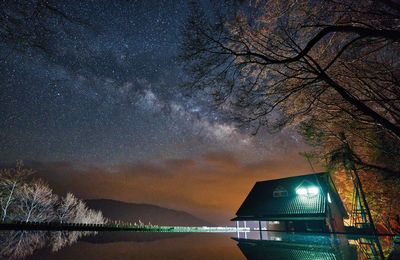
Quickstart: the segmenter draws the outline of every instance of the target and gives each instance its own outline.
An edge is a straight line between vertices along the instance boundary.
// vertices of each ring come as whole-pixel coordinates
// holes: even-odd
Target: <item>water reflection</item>
[[[70,232],[26,231],[9,231],[0,233],[0,259],[19,259],[23,258],[36,259],[136,259],[265,259],[367,259],[362,253],[358,243],[359,237],[340,235],[303,234],[263,231],[261,237],[259,232],[241,232],[238,237],[233,233],[153,233],[131,232],[100,232],[96,234],[92,232],[82,232],[74,231]]]
[[[277,232],[262,232],[261,239],[258,232],[250,232],[247,238],[232,238],[239,243],[237,245],[247,259],[320,259],[357,259],[357,249],[355,245],[351,245],[345,237],[339,237],[318,235],[298,234],[293,234]]]
[[[32,255],[35,251],[44,247],[50,247],[52,252],[56,252],[66,246],[72,245],[73,243],[77,242],[80,237],[96,234],[96,232],[65,231],[55,231],[51,232],[47,231],[5,231],[0,233],[0,255],[1,259],[20,259]]]
[[[72,246],[64,248],[58,252],[54,253],[44,250],[40,250],[28,259],[38,259],[42,260],[49,259],[55,259],[59,260],[68,259],[81,260],[94,259],[169,259],[173,260],[182,259],[222,259],[233,260],[237,259],[241,260],[246,259],[237,247],[235,242],[230,239],[231,233],[188,233],[184,234],[180,233],[151,233],[129,232],[100,232],[97,236],[81,239]],[[125,236],[124,241],[118,241],[114,238],[114,242],[105,242],[114,236]]]
[[[314,234],[292,233],[265,231],[259,232],[243,232],[237,233],[237,236],[231,238],[236,241],[238,247],[247,259],[294,259],[298,260],[303,259],[382,259],[383,257],[376,249],[373,245],[378,242],[383,246],[384,250],[383,252],[386,257],[390,254],[394,255],[392,243],[393,239],[390,237],[380,237],[364,235],[324,234]]]

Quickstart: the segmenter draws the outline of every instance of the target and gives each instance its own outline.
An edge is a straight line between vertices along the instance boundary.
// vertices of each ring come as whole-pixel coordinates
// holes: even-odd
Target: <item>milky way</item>
[[[255,137],[229,120],[229,116],[213,107],[209,97],[203,93],[188,92],[182,85],[184,77],[175,58],[179,52],[180,33],[187,14],[187,1],[103,1],[86,2],[71,1],[59,7],[75,17],[82,17],[86,25],[67,23],[49,41],[50,55],[37,50],[10,52],[10,46],[2,46],[0,63],[1,90],[0,94],[1,108],[0,112],[1,146],[0,157],[7,162],[18,159],[49,161],[77,161],[95,163],[117,163],[129,161],[150,160],[157,158],[176,158],[195,157],[207,152],[227,151],[247,155],[242,157],[255,159],[269,156],[273,152],[293,149],[299,145],[294,131],[272,136],[262,133]]]
[[[203,92],[190,91],[183,86],[187,76],[183,73],[177,58],[180,48],[181,32],[188,12],[187,1],[172,0],[168,1],[116,1],[102,0],[84,1],[72,0],[63,5],[56,1],[57,7],[76,19],[72,22],[67,21],[61,25],[48,21],[47,25],[55,30],[47,40],[45,50],[30,48],[15,50],[12,44],[0,41],[0,164],[11,164],[20,158],[37,172],[37,176],[46,179],[57,194],[72,192],[82,198],[110,198],[129,202],[148,203],[184,210],[218,223],[223,223],[231,217],[256,180],[295,175],[309,170],[309,165],[298,153],[305,149],[294,128],[272,135],[262,128],[256,136],[230,119],[230,115],[214,106],[210,96]]]

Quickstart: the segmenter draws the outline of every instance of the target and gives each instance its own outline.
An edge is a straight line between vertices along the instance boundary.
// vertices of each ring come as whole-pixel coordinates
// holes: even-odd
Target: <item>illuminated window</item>
[[[327,193],[327,199],[329,203],[332,203],[332,201],[329,193]]]

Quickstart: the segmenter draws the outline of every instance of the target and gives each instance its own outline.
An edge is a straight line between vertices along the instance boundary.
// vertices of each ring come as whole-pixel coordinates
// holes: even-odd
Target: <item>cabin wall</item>
[[[288,231],[307,232],[321,232],[326,230],[325,222],[322,220],[296,220],[292,221],[288,221],[287,225],[288,227]]]
[[[319,232],[326,231],[326,226],[324,220],[286,220],[284,221],[267,221],[267,230],[281,231],[298,232],[313,232],[311,231]]]
[[[345,232],[345,228],[342,214],[339,208],[336,203],[328,203],[328,205],[330,213],[330,223],[332,227],[332,231],[335,232]]]
[[[267,230],[285,231],[286,231],[287,227],[286,225],[286,221],[267,221]]]

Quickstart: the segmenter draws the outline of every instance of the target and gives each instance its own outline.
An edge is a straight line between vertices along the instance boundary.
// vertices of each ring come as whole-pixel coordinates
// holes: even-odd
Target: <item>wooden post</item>
[[[237,238],[240,238],[239,227],[239,221],[236,221],[236,226],[237,234]]]
[[[266,233],[265,232],[266,240],[269,240],[268,227],[268,221],[265,221]]]
[[[246,221],[244,221],[244,235],[246,240],[247,238],[247,234],[246,230],[247,224],[246,226]]]

